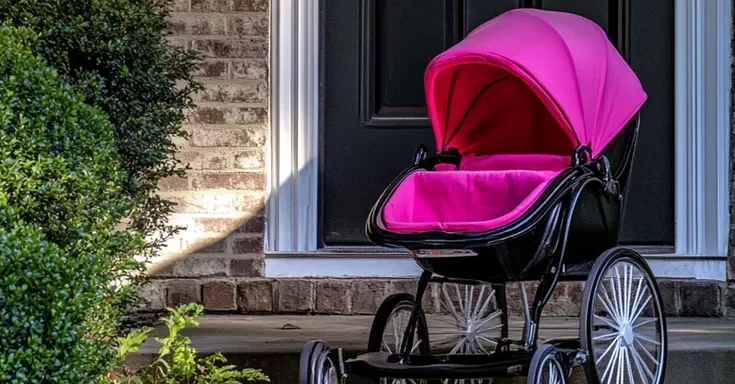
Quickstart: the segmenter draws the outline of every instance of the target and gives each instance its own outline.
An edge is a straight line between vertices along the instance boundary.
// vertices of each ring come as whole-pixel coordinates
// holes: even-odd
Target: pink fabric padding
[[[547,155],[499,155],[467,158],[462,162],[463,169],[457,171],[442,165],[434,171],[419,171],[408,176],[395,190],[383,209],[383,219],[387,230],[398,233],[414,233],[430,231],[458,232],[462,233],[487,231],[510,223],[518,218],[535,203],[553,178],[569,165],[570,157]]]
[[[592,21],[574,14],[534,9],[516,9],[505,13],[479,26],[459,43],[435,57],[427,67],[424,80],[428,110],[432,122],[436,144],[439,149],[456,148],[463,154],[530,153],[568,154],[579,144],[591,144],[593,156],[597,156],[635,114],[647,98],[636,75],[611,43],[602,29]]]

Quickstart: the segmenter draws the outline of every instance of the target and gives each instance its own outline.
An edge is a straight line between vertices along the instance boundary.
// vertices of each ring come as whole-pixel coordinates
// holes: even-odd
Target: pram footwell
[[[548,155],[498,155],[466,158],[459,170],[441,167],[433,171],[419,171],[411,174],[398,185],[384,206],[383,217],[385,228],[393,233],[416,233],[434,231],[461,233],[488,231],[510,223],[517,219],[535,203],[553,179],[569,166],[569,157]]]

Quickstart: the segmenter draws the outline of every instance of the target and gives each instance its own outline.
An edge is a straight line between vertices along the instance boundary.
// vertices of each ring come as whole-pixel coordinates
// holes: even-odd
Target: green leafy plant
[[[155,339],[160,345],[156,359],[136,372],[114,372],[100,382],[107,384],[237,384],[244,382],[271,381],[260,370],[252,369],[237,370],[234,365],[221,365],[227,361],[221,353],[217,353],[198,359],[195,348],[190,347],[191,340],[180,333],[187,328],[199,326],[196,319],[203,311],[203,307],[197,304],[187,304],[176,309],[168,308],[169,316],[163,319],[168,331],[168,336]],[[147,327],[119,339],[118,362],[122,363],[129,353],[138,351],[141,345],[147,340],[152,328]]]
[[[127,213],[129,230],[134,230],[149,240],[139,259],[145,261],[156,255],[165,244],[179,229],[167,223],[174,204],[156,194],[159,180],[173,175],[184,176],[185,168],[174,157],[177,139],[187,137],[182,125],[185,110],[193,107],[191,95],[201,87],[192,77],[198,57],[195,52],[168,44],[166,37],[168,0],[0,0],[0,21],[30,28],[39,34],[32,47],[34,52],[48,61],[75,89],[86,97],[86,102],[105,111],[114,129],[116,151],[125,174],[122,191],[133,204]],[[144,263],[120,263],[112,266],[114,273],[131,282],[126,295],[119,295],[114,313],[105,314],[112,320],[135,304],[135,286],[143,276]]]
[[[37,36],[30,30],[0,26],[0,383],[90,383],[113,368],[113,358],[118,324],[108,319],[117,309],[115,304],[127,290],[117,270],[136,263],[134,257],[143,251],[146,243],[136,233],[121,230],[118,226],[135,204],[123,188],[127,175],[121,171],[115,143],[115,131],[102,110],[84,103],[84,97],[30,49]]]

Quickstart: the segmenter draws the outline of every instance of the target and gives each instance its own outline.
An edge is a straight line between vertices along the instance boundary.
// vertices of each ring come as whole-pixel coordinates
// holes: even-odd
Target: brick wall
[[[170,39],[173,43],[198,50],[203,58],[197,77],[205,87],[196,97],[198,107],[188,113],[186,127],[191,139],[179,143],[180,151],[176,156],[191,166],[187,179],[173,178],[161,181],[161,193],[179,203],[171,222],[187,228],[179,236],[171,241],[162,258],[156,261],[149,269],[154,280],[142,292],[150,302],[149,309],[157,310],[164,306],[187,302],[201,302],[211,309],[236,310],[237,284],[244,279],[263,275],[263,247],[265,188],[265,152],[268,128],[268,86],[269,0],[175,0],[169,25]]]

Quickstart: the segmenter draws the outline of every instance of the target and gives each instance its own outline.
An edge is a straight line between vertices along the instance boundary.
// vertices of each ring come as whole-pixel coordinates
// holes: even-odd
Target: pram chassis
[[[349,374],[370,378],[415,379],[462,379],[536,375],[541,362],[551,362],[562,368],[564,379],[573,367],[582,365],[590,383],[603,382],[608,372],[598,372],[590,358],[595,300],[602,277],[616,261],[627,260],[640,271],[646,283],[652,297],[656,328],[660,336],[659,342],[658,369],[650,377],[651,383],[662,383],[665,365],[666,343],[666,327],[659,290],[644,259],[633,250],[616,246],[625,188],[637,140],[640,120],[637,114],[628,124],[626,150],[617,163],[613,174],[606,156],[591,160],[582,146],[574,155],[574,166],[561,174],[540,201],[551,202],[538,204],[515,225],[486,233],[468,235],[428,233],[412,236],[393,236],[378,226],[378,213],[396,184],[413,171],[431,166],[436,161],[455,161],[450,154],[442,159],[426,158],[425,148],[418,148],[413,163],[385,191],[373,208],[367,221],[366,233],[377,244],[402,247],[412,250],[425,249],[475,249],[478,257],[413,257],[424,270],[419,280],[410,318],[402,339],[400,353],[369,352],[345,361],[339,349],[335,355],[325,343],[317,341],[307,344],[302,353],[301,384],[335,384],[338,377],[342,382]],[[496,350],[490,355],[412,355],[413,338],[419,317],[423,316],[422,299],[429,283],[492,284],[500,289],[508,282],[521,282],[540,280],[530,307],[524,297],[524,329],[521,341],[508,340],[507,318],[503,318],[503,329]],[[580,339],[549,340],[538,346],[538,330],[542,311],[560,281],[586,281],[580,318]],[[531,254],[530,258],[518,264],[506,255]],[[601,218],[597,225],[584,220],[590,217]],[[505,296],[502,292],[503,298],[498,304],[505,307]],[[493,274],[475,272],[500,271]],[[591,209],[596,211],[591,215],[585,212]]]

